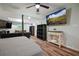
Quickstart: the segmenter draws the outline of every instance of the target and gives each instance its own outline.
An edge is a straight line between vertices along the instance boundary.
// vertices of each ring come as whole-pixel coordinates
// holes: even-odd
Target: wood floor
[[[32,39],[33,39],[35,43],[37,43],[44,52],[45,54],[45,56],[79,56],[79,52],[75,51],[72,50],[64,47],[59,48],[57,45],[44,41],[41,40],[35,37],[32,37]]]

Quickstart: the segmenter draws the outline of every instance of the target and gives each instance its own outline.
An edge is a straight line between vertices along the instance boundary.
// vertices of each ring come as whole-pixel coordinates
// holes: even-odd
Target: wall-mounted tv
[[[2,29],[11,28],[12,26],[12,22],[7,21],[3,20],[0,20],[0,29]]]
[[[48,25],[62,25],[67,23],[66,14],[66,8],[63,8],[59,10],[50,14],[46,16],[47,24]]]

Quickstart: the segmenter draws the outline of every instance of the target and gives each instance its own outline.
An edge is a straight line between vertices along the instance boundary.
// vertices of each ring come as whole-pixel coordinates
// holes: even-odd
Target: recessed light
[[[28,19],[31,19],[31,17],[28,17]]]

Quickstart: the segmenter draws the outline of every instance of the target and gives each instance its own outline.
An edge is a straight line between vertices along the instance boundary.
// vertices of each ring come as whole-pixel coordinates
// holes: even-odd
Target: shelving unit
[[[46,24],[40,24],[42,25],[37,25],[37,38],[39,38],[43,40],[46,40],[47,38],[47,32],[46,34],[47,31]]]

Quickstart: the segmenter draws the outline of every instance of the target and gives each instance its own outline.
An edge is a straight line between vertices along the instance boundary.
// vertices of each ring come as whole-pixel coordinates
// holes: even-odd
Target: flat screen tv
[[[63,8],[59,10],[50,14],[46,16],[47,24],[48,25],[62,25],[67,23],[66,14],[66,8]]]
[[[8,21],[2,20],[0,20],[0,29],[11,28],[12,24],[13,23]]]

